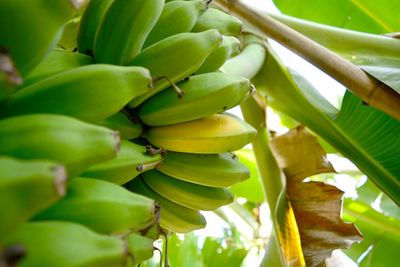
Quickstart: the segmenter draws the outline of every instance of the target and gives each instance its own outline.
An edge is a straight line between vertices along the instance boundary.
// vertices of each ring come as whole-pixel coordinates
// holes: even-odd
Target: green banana
[[[128,244],[128,249],[131,256],[130,258],[131,262],[131,266],[136,266],[142,262],[148,259],[152,258],[154,250],[153,241],[153,239],[134,233],[130,233],[126,240]]]
[[[144,67],[149,69],[154,78],[160,78],[155,82],[153,90],[141,96],[137,97],[129,103],[129,107],[134,108],[149,98],[167,87],[171,86],[171,82],[178,82],[184,79],[196,71],[213,51],[219,47],[222,41],[222,37],[217,30],[210,30],[200,33],[181,33],[164,39],[145,49],[128,64],[135,66],[135,65]],[[164,77],[169,79],[159,79]]]
[[[192,31],[195,32],[200,32],[211,29],[217,29],[221,34],[229,36],[238,36],[242,33],[243,24],[237,17],[230,15],[224,12],[214,8],[210,8],[202,15],[201,15],[199,19],[195,25]]]
[[[206,73],[216,71],[224,64],[226,60],[227,60],[238,52],[240,48],[240,42],[237,38],[230,36],[223,36],[223,40],[221,46],[212,53],[195,73],[196,74]]]
[[[92,58],[88,56],[78,53],[67,51],[58,50],[54,50],[47,55],[45,59],[35,68],[33,70],[24,80],[23,86],[25,87],[41,80],[46,79],[50,77],[59,73],[73,69],[81,66],[88,65],[94,63]]]
[[[91,0],[85,9],[80,21],[79,29],[77,37],[77,41],[78,51],[85,54],[93,56],[93,48],[97,31],[107,11],[111,4],[112,4],[113,0]]]
[[[161,14],[164,4],[164,0],[114,0],[108,9],[101,24],[100,25],[96,35],[94,47],[95,62],[121,65],[125,65],[135,57],[140,52],[145,41],[148,35],[156,23]]]
[[[22,114],[39,113],[53,113],[73,116],[86,121],[96,122],[111,116],[119,111],[131,100],[135,97],[149,91],[151,84],[151,78],[148,70],[141,67],[128,67],[100,64],[94,64],[76,68],[56,75],[24,88],[12,95],[4,105],[0,109],[0,117],[11,116]]]
[[[35,214],[48,207],[55,202],[65,194],[66,174],[64,167],[56,163],[48,161],[24,161],[8,157],[0,156],[0,171],[1,175],[0,182],[0,202],[2,217],[0,221],[0,241],[15,230],[24,222],[31,218]]]
[[[122,140],[120,150],[117,155],[117,157],[109,161],[104,162],[92,166],[83,173],[82,176],[101,179],[107,181],[122,185],[133,179],[142,172],[155,167],[161,162],[161,154],[151,155],[146,154],[146,147],[124,140]]]
[[[231,192],[224,188],[218,188],[205,186],[187,182],[179,180],[162,173],[155,170],[142,173],[143,180],[151,189],[161,196],[180,205],[193,209],[202,210],[214,210],[220,207],[228,204],[232,202],[234,198]]]
[[[77,8],[86,1],[68,0],[55,0],[51,1],[45,0],[2,0],[0,3],[0,25],[3,25],[0,29],[0,39],[1,49],[6,49],[8,52],[19,73],[24,77],[34,68],[55,45],[62,29],[63,25],[69,21],[77,12]]]
[[[228,60],[220,69],[223,72],[228,73],[232,75],[239,76],[251,79],[257,74],[263,65],[264,60],[266,57],[266,51],[264,41],[257,36],[251,34],[247,34],[243,36],[243,45],[244,47],[240,54]]]
[[[127,184],[127,188],[132,191],[146,196],[153,199],[159,203],[161,208],[160,211],[160,223],[161,227],[174,232],[179,233],[185,233],[200,229],[205,227],[206,221],[203,215],[197,210],[193,210],[173,202],[161,196],[148,187],[145,183],[141,178],[138,178],[133,180]]]
[[[56,48],[58,50],[68,51],[75,52],[77,51],[77,36],[79,28],[80,21],[80,17],[75,17],[67,23],[65,25],[63,29],[60,37],[57,43]]]
[[[134,122],[134,120],[130,118],[130,115],[122,111],[116,113],[110,117],[103,120],[97,123],[97,124],[117,131],[120,133],[121,139],[129,140],[135,138],[139,137],[142,132],[142,125],[138,122]]]
[[[217,113],[219,113],[238,105],[251,90],[251,85],[249,80],[241,77],[218,72],[213,72],[190,77],[189,79],[178,84],[179,88],[185,93],[184,97],[178,98],[175,92],[171,90],[166,90],[161,92],[144,102],[139,108],[138,114],[140,119],[146,124],[152,126],[161,126],[185,122],[205,117]]]
[[[123,239],[113,236],[102,235],[92,231],[85,226],[69,222],[53,221],[44,222],[31,222],[24,225],[11,237],[7,241],[8,244],[20,244],[26,249],[27,255],[23,258],[18,266],[23,267],[113,267],[127,266],[125,264],[137,265],[142,260],[149,256],[153,249],[150,243],[146,243],[138,239],[136,235],[128,236]],[[142,254],[136,256],[137,251]],[[146,250],[145,248],[146,244],[148,245]],[[137,244],[138,240],[141,243]]]
[[[232,115],[226,114],[215,114],[208,117],[178,124],[163,126],[151,127],[142,134],[153,145],[169,150],[177,152],[182,152],[206,154],[211,154],[236,151],[252,141],[256,135],[256,130],[248,124]]]
[[[200,16],[207,8],[207,4],[202,0],[196,0],[192,1],[176,1],[169,3],[165,4],[164,8],[161,15],[159,19],[150,33],[147,38],[143,47],[145,48],[167,37],[180,33],[186,32],[190,32],[194,26]]]
[[[108,129],[103,127],[93,125],[65,116],[57,115],[35,114],[13,117],[0,120],[0,154],[11,156],[23,159],[46,159],[53,160],[65,165],[71,178],[75,175],[88,168],[89,166],[115,157],[119,147],[120,140],[117,132]]]
[[[181,180],[206,186],[213,187],[228,187],[234,184],[245,180],[250,177],[250,171],[244,164],[240,163],[236,156],[230,153],[212,154],[203,154],[181,153],[168,151],[164,157],[163,161],[158,165],[158,170],[168,175]]]
[[[58,220],[75,222],[86,226],[97,232],[107,234],[116,234],[125,232],[127,230],[140,231],[144,231],[157,222],[158,209],[157,209],[154,201],[146,197],[128,191],[124,188],[109,182],[94,179],[80,178],[75,178],[69,183],[67,195],[55,204],[35,216],[32,220]]]

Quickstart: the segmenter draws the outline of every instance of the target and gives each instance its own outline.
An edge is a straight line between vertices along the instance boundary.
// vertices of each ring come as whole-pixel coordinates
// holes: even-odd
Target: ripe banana
[[[128,65],[141,66],[149,69],[154,78],[160,78],[165,77],[169,79],[159,79],[154,85],[154,90],[136,98],[129,103],[129,107],[134,108],[149,98],[167,87],[171,86],[171,82],[179,82],[196,71],[213,51],[219,47],[222,41],[222,35],[216,30],[210,30],[200,33],[182,33],[166,38],[147,48],[131,61]]]
[[[164,228],[173,232],[180,233],[185,233],[200,229],[205,227],[206,221],[203,215],[197,210],[190,209],[173,202],[161,196],[148,187],[145,183],[141,178],[138,178],[133,180],[127,184],[127,188],[132,191],[146,196],[153,199],[159,203],[161,208],[160,211],[160,225]]]
[[[217,29],[221,34],[229,36],[238,36],[241,34],[243,26],[242,22],[236,17],[214,8],[210,8],[202,15],[201,15],[199,19],[195,25],[192,31],[195,32],[200,32],[211,29]]]
[[[200,0],[194,0],[192,1],[176,1],[169,3],[165,4],[164,8],[161,15],[159,19],[150,33],[147,38],[143,47],[145,48],[163,39],[168,37],[179,33],[190,32],[194,26],[200,16],[206,9],[207,5],[204,1]]]
[[[103,127],[92,125],[66,116],[56,115],[36,114],[32,115],[18,116],[0,120],[0,154],[11,156],[23,159],[47,159],[56,161],[67,166],[68,176],[72,178],[75,175],[88,168],[88,166],[110,159],[116,156],[120,142],[118,133]]]
[[[205,186],[187,182],[179,180],[155,170],[142,173],[143,180],[151,189],[161,196],[180,205],[193,209],[202,210],[214,210],[220,207],[228,204],[233,201],[234,197],[230,191],[224,188],[218,188]]]
[[[128,236],[123,239],[113,236],[108,236],[99,234],[82,225],[69,222],[53,221],[44,222],[31,222],[24,225],[10,238],[7,240],[7,244],[20,244],[26,249],[27,254],[18,266],[23,267],[115,267],[126,266],[127,263],[136,265],[153,251],[153,247],[148,244],[148,251],[144,252],[144,247],[146,243],[138,239],[136,235]],[[141,255],[136,255],[140,250]],[[138,241],[142,243],[137,244]]]
[[[93,48],[96,34],[99,27],[105,15],[113,0],[91,0],[85,9],[80,21],[79,29],[77,37],[78,52],[93,56]]]
[[[230,153],[212,154],[203,154],[181,153],[168,151],[164,157],[163,161],[159,164],[158,168],[161,172],[178,179],[189,182],[211,187],[228,187],[234,184],[245,180],[250,177],[250,171],[244,164],[240,163],[236,156]]]
[[[109,182],[94,179],[80,178],[75,178],[69,183],[67,195],[55,204],[35,216],[32,220],[58,220],[76,222],[84,225],[99,233],[110,234],[116,234],[125,232],[126,230],[141,231],[145,230],[157,222],[158,211],[153,200],[138,194],[131,193],[124,188]]]
[[[243,45],[244,47],[240,54],[230,59],[222,66],[220,70],[226,73],[251,79],[257,74],[263,65],[264,60],[266,57],[266,51],[264,41],[258,37],[254,35],[250,34],[243,35]]]
[[[121,111],[117,113],[108,118],[107,118],[102,121],[97,123],[99,125],[118,131],[120,134],[121,139],[129,140],[135,138],[139,137],[142,132],[142,126],[139,122],[134,122],[133,119],[129,118],[129,115],[122,111]]]
[[[88,65],[94,63],[92,58],[88,56],[78,53],[66,51],[58,50],[54,50],[47,55],[45,59],[35,68],[33,70],[24,80],[23,86],[25,87],[41,80],[46,79],[50,77],[59,73],[73,69],[81,66]]]
[[[156,23],[161,14],[164,4],[164,0],[114,0],[108,9],[100,26],[97,32],[95,40],[94,49],[95,60],[99,63],[105,63],[121,65],[125,65],[135,57],[140,52],[145,41],[148,35]]]
[[[239,104],[251,90],[251,85],[249,80],[241,77],[218,72],[213,72],[190,77],[189,79],[178,84],[179,88],[186,94],[183,98],[178,98],[175,92],[171,90],[165,90],[161,92],[149,99],[139,107],[138,115],[145,124],[152,126],[161,126],[185,122],[206,117],[213,114],[222,112]]]
[[[47,161],[23,161],[8,157],[0,156],[0,171],[1,175],[0,182],[0,203],[2,218],[0,221],[0,244],[3,239],[17,229],[21,224],[29,219],[35,214],[42,210],[47,208],[65,194],[65,185],[67,177],[63,166],[53,162]]]
[[[237,38],[230,36],[223,36],[223,40],[221,46],[212,53],[210,55],[202,65],[195,73],[196,74],[206,73],[216,71],[230,58],[238,52],[240,48],[240,42]]]
[[[64,24],[75,15],[79,6],[86,1],[66,0],[55,0],[51,1],[45,0],[2,0],[0,3],[0,25],[3,25],[0,29],[0,49],[6,49],[8,52],[19,73],[24,77],[39,63],[55,44]]]
[[[53,113],[73,116],[83,120],[95,122],[102,120],[116,113],[120,110],[131,100],[135,97],[149,91],[151,84],[151,78],[148,70],[141,67],[128,67],[100,64],[93,64],[91,65],[79,67],[56,75],[24,88],[12,95],[4,105],[0,108],[0,117],[11,116],[22,114],[39,113]]]
[[[122,140],[120,150],[117,155],[117,157],[109,161],[104,162],[92,166],[81,175],[85,177],[96,178],[122,185],[133,179],[142,172],[156,167],[161,161],[161,154],[151,155],[147,155],[145,146],[138,145],[129,141]]]
[[[252,141],[256,135],[256,130],[248,124],[232,115],[226,114],[215,114],[205,118],[173,125],[152,127],[145,131],[143,135],[152,144],[170,151],[207,154],[211,154],[236,151]]]

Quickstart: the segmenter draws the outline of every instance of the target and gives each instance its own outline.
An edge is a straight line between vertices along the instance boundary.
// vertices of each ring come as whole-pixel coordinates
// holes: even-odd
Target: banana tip
[[[57,166],[54,170],[55,179],[54,180],[54,185],[57,192],[60,196],[64,196],[66,193],[67,175],[65,168],[62,166]]]

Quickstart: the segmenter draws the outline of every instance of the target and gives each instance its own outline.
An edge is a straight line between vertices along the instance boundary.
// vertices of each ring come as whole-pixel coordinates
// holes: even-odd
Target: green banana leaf
[[[277,7],[284,13],[293,16],[317,22],[339,27],[344,28],[373,33],[383,33],[400,31],[400,19],[399,4],[398,0],[310,0],[273,0]]]
[[[261,72],[252,80],[258,90],[263,92],[267,95],[270,106],[279,111],[288,114],[296,120],[305,125],[333,146],[339,152],[350,160],[363,172],[383,191],[398,204],[400,204],[400,122],[377,110],[363,104],[361,100],[349,92],[345,94],[340,112],[334,109],[307,81],[297,74],[291,74],[283,65],[271,49]]]

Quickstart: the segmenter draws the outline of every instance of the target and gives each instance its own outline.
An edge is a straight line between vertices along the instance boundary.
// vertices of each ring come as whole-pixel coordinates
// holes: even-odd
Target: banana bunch
[[[233,153],[252,141],[256,134],[255,129],[226,111],[242,103],[254,90],[248,79],[229,71],[221,72],[221,67],[239,52],[242,42],[242,24],[237,18],[207,6],[210,1],[200,0],[183,1],[145,0],[81,0],[5,0],[0,3],[0,25],[14,25],[0,28],[0,204],[3,214],[0,224],[0,262],[25,267],[67,267],[135,266],[153,255],[153,242],[163,230],[184,233],[203,228],[207,223],[201,211],[216,209],[233,201],[229,187],[248,178],[249,171]],[[62,45],[66,39],[77,48],[70,52]]]

